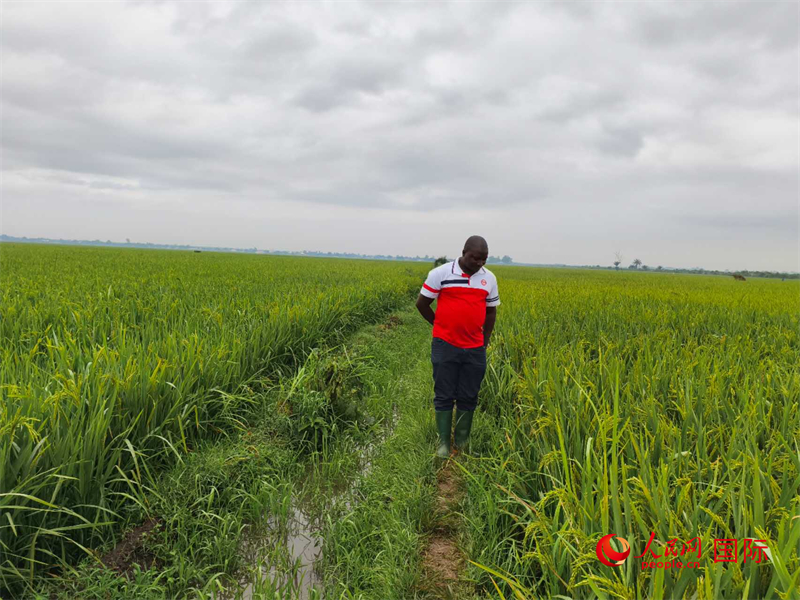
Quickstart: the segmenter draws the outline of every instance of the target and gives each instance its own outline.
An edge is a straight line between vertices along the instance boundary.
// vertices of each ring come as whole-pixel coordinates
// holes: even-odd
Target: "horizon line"
[[[23,243],[40,243],[73,246],[86,246],[105,247],[112,246],[134,248],[144,246],[148,249],[175,249],[215,251],[220,252],[277,255],[295,255],[302,256],[312,254],[332,255],[337,258],[353,258],[368,259],[387,260],[406,260],[410,262],[427,262],[441,258],[428,255],[428,259],[417,256],[382,254],[368,254],[352,252],[338,252],[315,250],[304,250],[300,251],[264,249],[255,247],[245,248],[238,248],[230,246],[207,246],[188,244],[141,242],[132,241],[118,242],[98,239],[92,240],[18,236],[0,234],[0,243],[16,242]],[[643,268],[620,267],[616,268],[612,265],[592,264],[543,263],[515,262],[512,258],[510,263],[486,263],[495,266],[517,266],[578,268],[644,271],[653,271],[658,272],[659,268],[643,264]],[[703,267],[674,267],[659,265],[661,271],[701,271],[713,273],[768,273],[792,275],[800,275],[800,271],[783,271],[759,269],[707,269]]]

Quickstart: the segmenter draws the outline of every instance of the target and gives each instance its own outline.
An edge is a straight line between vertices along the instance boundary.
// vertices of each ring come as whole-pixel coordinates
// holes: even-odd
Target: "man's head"
[[[471,275],[478,271],[485,264],[488,257],[488,245],[486,241],[483,237],[474,235],[468,238],[465,243],[462,253],[462,257],[460,263],[462,268],[467,274]]]

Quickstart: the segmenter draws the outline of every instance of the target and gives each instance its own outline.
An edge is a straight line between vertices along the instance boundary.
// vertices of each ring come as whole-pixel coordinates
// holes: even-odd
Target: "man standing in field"
[[[447,458],[450,454],[450,434],[452,423],[454,402],[456,406],[456,421],[453,441],[459,451],[467,448],[479,391],[486,369],[486,352],[496,320],[496,307],[500,304],[496,278],[484,265],[488,256],[488,244],[482,236],[471,236],[466,241],[460,258],[437,267],[430,271],[415,305],[423,317],[433,325],[431,359],[433,367],[435,416],[439,440],[436,457]],[[431,304],[438,298],[437,311],[432,311]]]

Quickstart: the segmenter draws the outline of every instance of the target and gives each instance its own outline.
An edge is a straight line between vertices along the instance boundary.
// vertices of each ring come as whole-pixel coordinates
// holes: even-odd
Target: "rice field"
[[[160,572],[105,588],[98,598],[146,597],[145,583],[155,596],[209,598],[242,566],[233,558],[244,526],[265,512],[290,513],[291,490],[303,468],[316,470],[312,501],[326,507],[326,483],[346,470],[358,472],[356,441],[372,444],[374,431],[357,426],[348,438],[325,403],[351,393],[378,419],[397,412],[393,433],[372,450],[371,469],[338,514],[329,506],[324,530],[325,598],[445,598],[425,583],[419,565],[432,502],[434,432],[428,357],[429,327],[409,311],[430,265],[244,255],[4,245],[0,251],[0,593],[32,589],[67,565],[88,559],[126,524],[154,515],[174,525],[162,535]],[[465,486],[457,530],[465,557],[458,598],[798,598],[800,587],[800,290],[798,282],[647,273],[496,267],[501,299],[473,436],[474,455],[459,459]],[[638,558],[653,537],[648,555],[664,555],[670,541],[699,540],[702,551],[697,569],[646,569]],[[347,342],[355,331],[405,309],[365,355],[317,351]],[[629,541],[632,556],[616,568],[598,561],[597,541],[611,533]],[[736,560],[721,563],[714,558],[715,539],[738,539]],[[744,539],[764,540],[768,560],[757,562],[743,552]],[[309,598],[295,587],[264,598]],[[369,401],[363,389],[383,389]],[[216,561],[212,569],[197,568],[201,561]]]
[[[607,272],[498,269],[503,304],[483,399],[494,426],[484,441],[490,456],[470,466],[468,522],[473,523],[471,556],[485,589],[492,589],[492,577],[509,597],[689,598],[795,598],[800,592],[800,307],[798,283],[755,279],[742,284],[730,278]],[[667,542],[678,538],[678,547],[696,537],[702,541],[701,568],[644,570],[631,558],[618,568],[603,567],[596,557],[596,543],[610,532],[629,540],[633,557],[642,554],[652,533],[656,534],[648,556],[664,556]],[[759,564],[744,555],[743,539],[765,539],[770,560]],[[714,561],[715,538],[738,540],[735,562]]]
[[[269,380],[291,370],[315,347],[379,317],[413,297],[423,268],[389,268],[379,263],[243,255],[34,246],[0,245],[0,506],[0,581],[10,587],[20,580],[30,580],[50,566],[85,553],[108,535],[108,527],[120,520],[119,509],[132,500],[132,480],[144,481],[148,472],[189,451],[197,439],[211,435],[238,418],[235,391],[250,382]]]

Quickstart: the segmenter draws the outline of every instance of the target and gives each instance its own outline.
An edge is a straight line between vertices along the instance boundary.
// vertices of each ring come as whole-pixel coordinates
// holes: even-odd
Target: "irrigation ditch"
[[[306,600],[323,597],[325,581],[322,563],[326,528],[325,514],[349,512],[358,501],[356,488],[359,478],[368,477],[377,448],[391,436],[398,417],[398,406],[394,406],[390,419],[377,425],[374,432],[375,440],[356,449],[355,474],[342,474],[338,480],[325,480],[317,462],[309,463],[304,476],[291,496],[288,511],[282,519],[279,515],[265,515],[266,530],[259,533],[259,528],[255,526],[253,535],[245,535],[241,548],[242,559],[250,567],[245,569],[247,576],[239,580],[226,597],[244,600],[256,600],[266,597],[283,597]],[[323,486],[329,491],[322,495],[316,495]],[[280,558],[276,562],[276,547]]]

